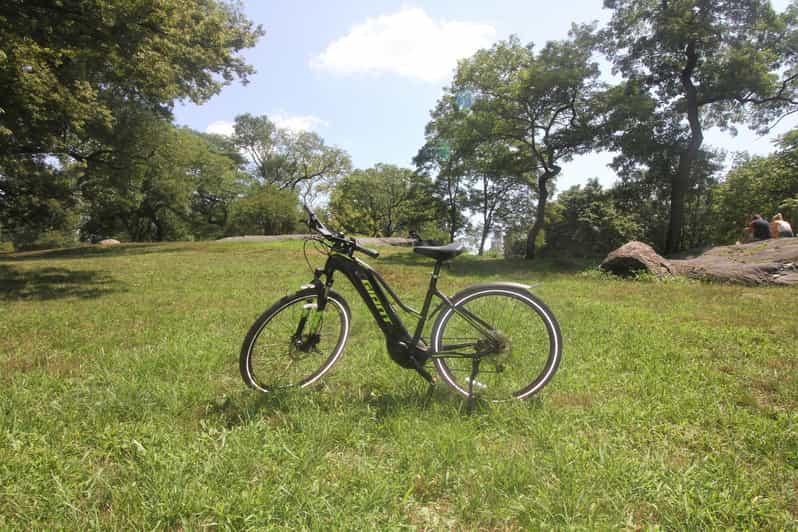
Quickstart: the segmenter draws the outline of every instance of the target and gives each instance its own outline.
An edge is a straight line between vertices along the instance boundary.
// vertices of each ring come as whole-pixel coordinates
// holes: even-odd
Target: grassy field
[[[798,289],[718,286],[682,281],[619,281],[564,265],[461,258],[444,274],[440,287],[449,294],[471,283],[497,279],[541,283],[535,290],[559,317],[565,344],[563,364],[552,382],[533,401],[479,406],[467,416],[462,399],[441,386],[426,403],[424,380],[390,362],[380,334],[353,291],[338,283],[354,312],[353,336],[341,362],[321,384],[309,390],[265,396],[246,389],[238,376],[238,348],[250,324],[272,301],[310,280],[299,243],[222,243],[213,242],[96,248],[0,255],[0,528],[164,528],[417,529],[795,528],[798,524]],[[430,264],[404,250],[383,248],[385,257],[371,262],[403,294],[417,305],[426,286]]]

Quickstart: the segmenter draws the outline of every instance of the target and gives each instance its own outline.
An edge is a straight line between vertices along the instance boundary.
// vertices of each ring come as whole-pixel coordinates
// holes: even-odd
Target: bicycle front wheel
[[[560,362],[562,353],[562,339],[557,321],[545,304],[523,287],[508,283],[492,283],[468,288],[452,297],[453,306],[442,311],[433,326],[432,337],[436,369],[440,376],[459,393],[468,397],[470,384],[474,394],[491,401],[529,398],[540,390],[553,376]],[[473,360],[476,355],[479,359],[478,372],[472,382]]]
[[[351,314],[347,303],[339,294],[330,291],[324,311],[318,312],[318,290],[307,289],[281,299],[259,317],[249,330],[242,346],[240,358],[240,373],[246,385],[266,393],[281,388],[309,386],[326,374],[341,357],[350,330]]]

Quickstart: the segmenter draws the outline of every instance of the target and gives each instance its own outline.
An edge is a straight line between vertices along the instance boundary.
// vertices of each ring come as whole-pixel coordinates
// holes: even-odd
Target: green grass
[[[541,283],[535,290],[559,317],[565,344],[563,364],[552,382],[532,401],[479,407],[467,416],[462,399],[440,386],[428,403],[422,378],[391,363],[381,335],[352,290],[338,283],[354,312],[353,335],[341,362],[321,385],[308,390],[265,397],[245,388],[237,372],[238,349],[250,324],[266,307],[310,278],[299,243],[209,243],[142,245],[0,255],[0,529],[169,528],[418,529],[795,528],[798,523],[798,346],[797,290],[612,279],[549,262],[527,263],[463,257],[445,272],[440,287],[449,294],[474,282],[498,279]],[[369,261],[416,306],[427,284],[430,263],[403,250],[383,248],[385,258]]]

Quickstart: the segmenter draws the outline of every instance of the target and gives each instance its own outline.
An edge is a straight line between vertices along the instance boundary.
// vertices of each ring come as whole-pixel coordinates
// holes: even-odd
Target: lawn
[[[461,257],[445,272],[440,287],[448,294],[475,282],[498,279],[540,283],[534,290],[558,315],[564,338],[564,360],[552,382],[532,401],[478,406],[469,416],[460,397],[440,386],[427,402],[425,381],[391,362],[374,321],[342,278],[337,286],[353,307],[353,333],[342,360],[318,387],[264,396],[245,388],[238,374],[238,350],[249,325],[270,303],[311,279],[299,243],[206,242],[92,248],[0,255],[0,529],[158,528],[417,529],[795,528],[798,524],[798,288],[759,288],[711,285],[685,281],[615,280],[570,264]],[[382,248],[384,257],[370,261],[400,293],[417,306],[428,281],[429,261],[398,248]]]

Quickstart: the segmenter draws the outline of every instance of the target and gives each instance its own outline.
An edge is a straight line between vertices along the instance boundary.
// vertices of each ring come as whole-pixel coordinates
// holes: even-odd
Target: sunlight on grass
[[[467,416],[462,399],[442,386],[426,401],[424,380],[390,362],[380,333],[353,290],[340,281],[335,287],[348,299],[354,315],[352,336],[341,361],[320,385],[298,392],[262,396],[245,388],[238,374],[238,349],[251,322],[275,300],[311,278],[299,243],[207,242],[0,255],[0,528],[238,528],[346,529],[415,527],[419,529],[795,528],[798,518],[798,321],[769,319],[774,309],[789,309],[798,295],[796,288],[762,289],[696,283],[618,280],[545,262],[504,261],[463,257],[442,274],[441,289],[450,294],[472,283],[499,279],[530,283],[559,318],[564,338],[564,360],[554,380],[533,400],[496,406],[481,404]],[[427,285],[430,263],[402,249],[382,248],[384,258],[371,261],[412,305],[418,305]]]

